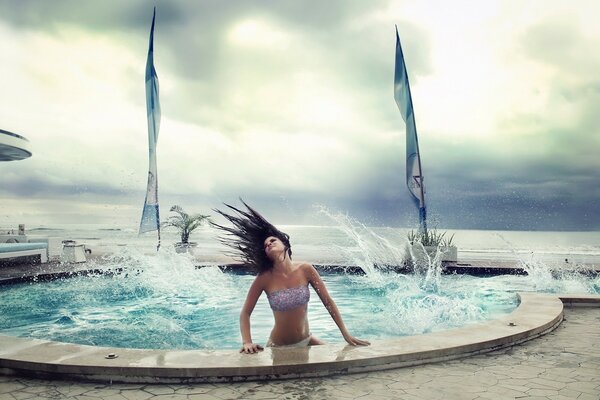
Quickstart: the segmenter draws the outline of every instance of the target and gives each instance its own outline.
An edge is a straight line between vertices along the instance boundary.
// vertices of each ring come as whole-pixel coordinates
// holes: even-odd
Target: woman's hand
[[[240,353],[249,354],[257,353],[260,351],[264,350],[262,346],[251,342],[247,342],[249,343],[244,343],[241,349],[240,348]]]
[[[350,335],[347,335],[343,337],[346,341],[348,343],[353,346],[365,346],[370,345],[370,342],[368,341],[359,339],[354,337]]]

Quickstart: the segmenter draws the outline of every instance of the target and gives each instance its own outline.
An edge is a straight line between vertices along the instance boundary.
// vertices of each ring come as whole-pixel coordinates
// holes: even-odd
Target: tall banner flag
[[[420,230],[427,231],[426,220],[426,214],[425,193],[418,142],[414,112],[407,71],[401,46],[398,30],[396,25],[396,45],[395,66],[394,89],[394,97],[403,119],[406,125],[406,184],[419,211]]]
[[[145,75],[145,83],[148,127],[149,157],[149,167],[146,197],[140,225],[139,234],[156,230],[158,231],[158,249],[160,246],[160,227],[157,174],[156,148],[160,124],[161,114],[159,100],[159,85],[157,76],[153,61],[153,41],[156,11],[154,8],[152,23],[150,33],[149,45]]]

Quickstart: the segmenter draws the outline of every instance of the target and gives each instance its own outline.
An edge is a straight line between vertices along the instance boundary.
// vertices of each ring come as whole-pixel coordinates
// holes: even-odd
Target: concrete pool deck
[[[88,255],[88,262],[82,263],[62,263],[54,261],[45,263],[4,265],[0,265],[0,285],[31,281],[41,281],[78,275],[83,275],[121,272],[118,270],[106,269],[102,267],[103,257],[107,254],[100,254]],[[442,274],[469,274],[477,276],[507,275],[527,275],[526,269],[511,262],[504,262],[484,260],[470,260],[457,263],[443,263],[442,268]],[[600,275],[600,265],[564,265],[551,267],[550,271],[554,273],[565,272],[579,273],[585,275]],[[326,264],[322,265],[314,264],[321,273],[347,271],[351,273],[362,271],[359,266],[338,266]],[[222,270],[235,272],[239,268],[239,264],[213,263],[206,263],[198,261],[196,268],[208,265],[218,265]],[[409,272],[405,266],[395,266],[388,270],[404,273]]]

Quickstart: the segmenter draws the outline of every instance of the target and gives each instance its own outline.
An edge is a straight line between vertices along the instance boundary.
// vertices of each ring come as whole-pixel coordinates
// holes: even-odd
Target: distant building
[[[24,137],[14,133],[0,129],[0,161],[11,161],[20,160],[28,158],[32,155],[30,148],[29,141]]]

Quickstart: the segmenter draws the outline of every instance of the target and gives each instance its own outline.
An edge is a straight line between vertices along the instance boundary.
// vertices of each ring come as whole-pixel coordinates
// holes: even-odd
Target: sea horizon
[[[466,229],[452,229],[436,228],[440,232],[445,232],[447,238],[452,237],[452,244],[458,247],[458,262],[483,261],[510,262],[524,264],[540,264],[557,265],[563,263],[590,265],[600,265],[600,231],[541,231]],[[319,263],[336,262],[357,263],[372,259],[380,262],[391,263],[398,262],[407,249],[407,233],[416,228],[402,227],[367,227],[355,221],[339,220],[337,225],[277,225],[284,231],[289,234],[296,259]],[[66,223],[62,224],[44,224],[25,226],[26,235],[56,237],[62,240],[73,240],[84,244],[95,252],[104,253],[122,253],[126,250],[150,253],[155,251],[157,243],[156,231],[138,235],[138,226],[126,225],[116,227],[106,224]],[[198,243],[195,254],[208,260],[223,259],[227,249],[217,240],[218,232],[207,225],[192,233],[190,240]],[[169,250],[180,239],[174,230],[167,228],[161,230],[161,247]],[[0,235],[10,232],[18,234],[18,225],[1,224]]]
[[[139,227],[139,222],[131,223],[116,228],[114,224],[106,223],[85,223],[73,222],[71,223],[58,223],[24,224],[27,231],[44,230],[66,230],[73,227],[91,229],[114,230],[126,231],[125,230],[137,231]],[[429,230],[448,231],[474,231],[497,232],[538,232],[567,233],[583,233],[587,232],[596,233],[600,233],[600,229],[581,229],[577,230],[569,229],[518,229],[496,228],[459,228],[439,226],[429,226]],[[330,224],[274,224],[282,229],[287,227],[308,228],[325,228],[338,227],[340,224]],[[0,224],[0,233],[10,230],[18,231],[18,226],[24,223],[20,222],[4,222]],[[365,225],[370,228],[388,228],[408,230],[416,230],[420,228],[416,225],[412,226]]]

